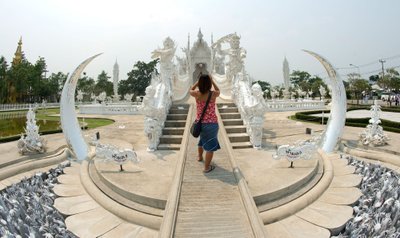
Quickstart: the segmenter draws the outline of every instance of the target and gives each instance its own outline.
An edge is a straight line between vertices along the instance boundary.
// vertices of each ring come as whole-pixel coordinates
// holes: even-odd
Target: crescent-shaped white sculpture
[[[80,64],[71,75],[69,79],[65,83],[62,92],[60,106],[61,126],[68,145],[72,149],[75,154],[77,159],[81,161],[87,158],[89,152],[89,148],[83,137],[79,124],[75,110],[75,92],[77,83],[80,76],[85,67],[95,58],[102,54],[98,54],[87,59]]]
[[[321,141],[321,147],[324,151],[328,153],[333,151],[338,141],[342,135],[345,123],[346,117],[347,98],[343,82],[333,66],[324,58],[316,53],[307,50],[303,50],[318,59],[327,71],[329,77],[332,90],[332,101],[331,105],[330,116],[327,123],[327,127],[322,136]]]

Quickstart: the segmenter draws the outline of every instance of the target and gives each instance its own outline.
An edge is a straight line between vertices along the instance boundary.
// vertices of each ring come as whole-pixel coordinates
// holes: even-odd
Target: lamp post
[[[380,59],[379,62],[381,63],[382,67],[382,78],[384,78],[384,64],[386,61],[382,59]]]
[[[360,67],[356,65],[352,64],[350,64],[348,65],[356,68],[357,68],[359,76],[361,77],[360,71]]]

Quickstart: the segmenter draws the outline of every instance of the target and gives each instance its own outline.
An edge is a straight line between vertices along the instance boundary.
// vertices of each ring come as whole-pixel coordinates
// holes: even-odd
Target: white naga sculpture
[[[237,105],[247,131],[250,137],[250,141],[254,148],[260,149],[262,145],[263,128],[264,120],[264,115],[266,111],[267,107],[265,101],[263,97],[263,92],[260,85],[257,83],[250,87],[248,77],[244,72],[237,74],[235,81],[237,81],[232,91],[232,95],[235,100],[236,105]]]
[[[25,130],[26,136],[22,134],[17,144],[20,154],[29,154],[42,153],[46,152],[46,142],[39,134],[39,127],[36,122],[35,115],[35,113],[31,107],[30,107],[27,113],[27,117],[26,126]]]
[[[374,100],[374,105],[372,105],[370,110],[371,114],[371,118],[369,121],[369,125],[367,125],[366,129],[360,135],[360,140],[363,145],[369,145],[371,144],[375,146],[379,146],[386,145],[389,139],[385,134],[384,134],[382,126],[378,125],[381,123],[380,116],[380,114],[381,110],[377,100]]]
[[[173,66],[172,59],[173,53],[175,50],[173,42],[169,37],[164,42],[164,48],[168,48],[169,50],[164,49],[153,52],[153,56],[161,56],[160,75],[153,73],[151,83],[146,89],[146,94],[139,109],[145,116],[144,125],[145,123],[145,133],[148,139],[148,151],[155,151],[160,141],[160,139],[168,111],[172,103],[172,93],[171,82],[172,70],[168,67]]]

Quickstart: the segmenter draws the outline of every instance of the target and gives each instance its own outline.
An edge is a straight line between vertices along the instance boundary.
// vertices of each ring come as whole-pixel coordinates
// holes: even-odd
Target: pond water
[[[26,118],[24,117],[19,117],[21,118],[5,119],[0,120],[0,138],[14,135],[18,135],[25,132],[24,128],[26,127]],[[55,120],[37,120],[37,123],[39,127],[39,132],[52,130],[56,130],[60,128],[59,121]]]

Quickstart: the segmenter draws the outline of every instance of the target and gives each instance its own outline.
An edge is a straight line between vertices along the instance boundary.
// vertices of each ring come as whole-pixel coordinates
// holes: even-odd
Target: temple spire
[[[21,35],[19,42],[18,41],[18,46],[16,50],[12,64],[13,65],[15,66],[16,65],[20,64],[22,60],[23,56],[22,47],[22,37]]]
[[[116,60],[113,68],[113,87],[114,97],[117,102],[119,99],[118,94],[118,90],[119,74],[119,66],[117,62],[117,58]]]
[[[286,56],[284,57],[283,66],[283,75],[285,88],[288,90],[290,86],[290,73],[289,64],[287,60]]]
[[[198,37],[199,41],[202,41],[203,35],[201,31],[201,28],[199,28]]]

